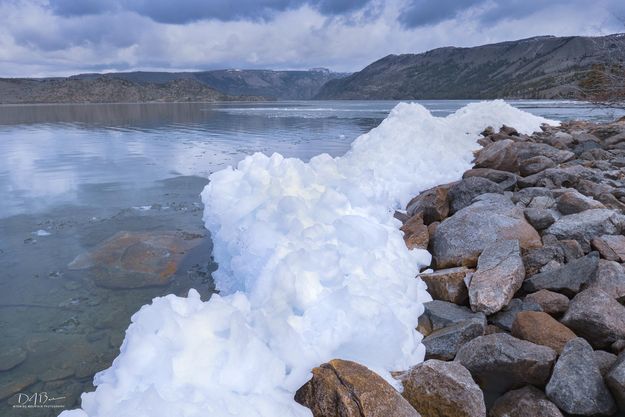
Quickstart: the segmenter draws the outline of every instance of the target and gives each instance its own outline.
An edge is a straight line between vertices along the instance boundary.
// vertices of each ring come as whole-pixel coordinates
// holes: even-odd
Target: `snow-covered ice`
[[[424,302],[430,299],[421,280],[414,278],[420,267],[429,264],[430,254],[423,250],[406,250],[393,210],[404,206],[412,196],[429,187],[458,179],[470,167],[479,132],[488,126],[510,125],[527,134],[537,130],[542,123],[556,123],[515,109],[502,101],[473,103],[444,118],[435,117],[419,104],[399,104],[378,127],[356,139],[344,157],[317,156],[308,162],[257,153],[241,161],[235,169],[230,168],[214,173],[201,196],[205,205],[204,220],[214,239],[214,255],[220,269],[214,274],[220,293],[204,303],[193,289],[186,298],[169,295],[142,307],[133,317],[118,357],[110,368],[95,375],[96,392],[82,394],[82,410],[64,411],[62,417],[232,416],[253,417],[310,416],[310,412],[293,401],[294,392],[310,377],[310,369],[333,358],[351,359],[366,365],[391,381],[389,371],[406,369],[424,359],[421,335],[414,330]]]

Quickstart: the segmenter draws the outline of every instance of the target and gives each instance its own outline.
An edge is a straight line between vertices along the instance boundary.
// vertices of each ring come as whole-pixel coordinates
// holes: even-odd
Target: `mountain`
[[[625,33],[600,37],[584,37],[580,36],[564,37],[544,36],[467,48],[445,47],[418,54],[389,55],[371,64],[362,70],[344,78],[332,80],[325,84],[315,98],[320,99],[480,99],[503,98],[577,98],[579,90],[578,84],[587,77],[593,66],[615,63],[615,57],[620,57],[620,66],[625,52]]]
[[[323,68],[300,71],[256,70],[243,70],[231,69],[196,72],[141,72],[143,71],[103,74],[82,74],[70,77],[74,79],[110,78],[119,79],[135,82],[140,84],[149,83],[161,84],[180,79],[191,79],[196,80],[225,94],[239,96],[262,96],[270,99],[287,100],[304,100],[313,98],[327,81],[348,75],[341,73],[335,73]]]
[[[0,104],[33,103],[117,103],[140,102],[207,102],[237,100],[260,100],[262,97],[238,96],[230,96],[222,93],[194,79],[177,79],[161,83],[139,83],[128,80],[110,77],[98,77],[94,78],[18,79],[0,79]]]

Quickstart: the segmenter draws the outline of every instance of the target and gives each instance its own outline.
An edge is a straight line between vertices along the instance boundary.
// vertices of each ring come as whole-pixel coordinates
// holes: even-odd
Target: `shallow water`
[[[131,315],[154,297],[169,293],[184,294],[193,286],[207,299],[213,290],[210,272],[214,267],[210,260],[211,243],[201,223],[202,206],[198,195],[210,173],[231,164],[256,151],[307,159],[319,153],[342,155],[355,137],[377,125],[397,102],[322,102],[251,103],[0,106],[0,335],[0,369],[11,368],[0,372],[0,415],[58,415],[59,409],[45,408],[26,411],[12,408],[18,392],[31,394],[45,391],[62,398],[57,404],[65,408],[73,407],[81,391],[89,390],[94,373],[109,366],[118,351]],[[182,236],[205,236],[176,263],[176,273],[159,285],[128,289],[103,286],[112,273],[132,281],[138,277],[103,264],[76,270],[68,267],[78,255],[91,251],[121,232],[178,233]],[[575,102],[525,101],[512,104],[534,113],[556,119],[582,118],[604,120],[619,116]],[[424,103],[435,115],[447,115],[468,101],[429,101]]]

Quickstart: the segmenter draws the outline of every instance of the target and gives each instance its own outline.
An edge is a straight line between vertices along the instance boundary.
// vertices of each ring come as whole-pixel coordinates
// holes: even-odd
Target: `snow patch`
[[[356,139],[346,156],[335,158],[320,154],[308,163],[276,154],[269,156],[258,153],[246,158],[236,167],[213,173],[201,197],[205,205],[204,220],[214,239],[214,256],[220,267],[214,275],[220,294],[203,303],[193,289],[186,298],[172,295],[154,299],[151,305],[144,306],[133,316],[119,355],[110,368],[95,375],[96,392],[82,394],[82,410],[63,412],[62,417],[187,416],[244,417],[311,416],[309,410],[293,402],[294,392],[310,377],[310,369],[333,358],[351,359],[368,366],[392,382],[389,371],[406,369],[423,360],[424,352],[420,334],[414,330],[425,301],[431,300],[421,279],[414,279],[420,268],[430,263],[430,254],[424,250],[407,250],[392,210],[404,207],[411,197],[428,187],[458,179],[470,167],[478,133],[488,126],[511,125],[524,134],[538,130],[542,123],[555,123],[521,111],[501,101],[473,103],[444,118],[435,117],[420,104],[399,104],[378,127]]]

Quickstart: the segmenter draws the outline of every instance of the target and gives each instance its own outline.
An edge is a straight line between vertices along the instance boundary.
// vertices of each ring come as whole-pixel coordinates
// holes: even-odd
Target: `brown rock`
[[[404,233],[404,240],[408,249],[427,249],[429,241],[429,236],[428,227],[423,222],[422,215],[418,214],[411,217],[401,228]]]
[[[433,299],[447,301],[461,305],[465,304],[468,298],[468,291],[464,280],[468,278],[473,274],[474,270],[464,267],[457,267],[446,269],[438,270],[431,273],[423,273],[418,276],[426,283],[429,292]]]
[[[458,363],[435,360],[429,360],[414,367],[399,377],[404,387],[403,395],[414,408],[423,416],[450,417],[486,417],[486,412],[483,394],[479,387],[473,380],[468,370]]]
[[[553,160],[545,156],[541,155],[538,155],[521,161],[519,169],[521,176],[528,176],[542,171],[546,169],[555,167],[555,164]]]
[[[512,327],[512,335],[518,338],[549,347],[560,353],[568,341],[576,337],[575,333],[562,324],[557,321],[548,314],[543,312],[527,311],[523,311],[518,313]]]
[[[517,151],[514,140],[507,139],[496,142],[481,149],[477,154],[475,162],[475,168],[489,168],[503,171],[514,172],[518,172],[519,166]]]
[[[593,238],[590,245],[599,252],[603,258],[610,261],[625,262],[625,236],[621,235],[605,235]]]
[[[568,309],[569,299],[565,295],[543,289],[531,294],[528,294],[525,298],[525,300],[534,302],[539,305],[544,312],[553,315],[559,315],[564,313]]]
[[[420,415],[397,391],[382,378],[362,365],[349,361],[335,359],[312,370],[313,377],[296,392],[295,399],[298,403],[308,407],[312,412],[314,417],[386,417],[390,416],[403,417],[419,417]]]
[[[510,391],[497,400],[489,412],[489,417],[564,417],[556,405],[549,401],[544,393],[538,389],[532,386],[526,386],[520,389]]]
[[[587,197],[575,190],[571,190],[562,194],[557,200],[557,210],[566,215],[577,213],[591,209],[602,209],[606,207],[599,202],[589,197]]]
[[[408,203],[406,210],[409,216],[413,216],[417,214],[422,214],[423,222],[427,225],[436,221],[441,221],[447,217],[449,212],[449,208],[448,191],[452,184],[447,184],[435,187],[422,192]]]

